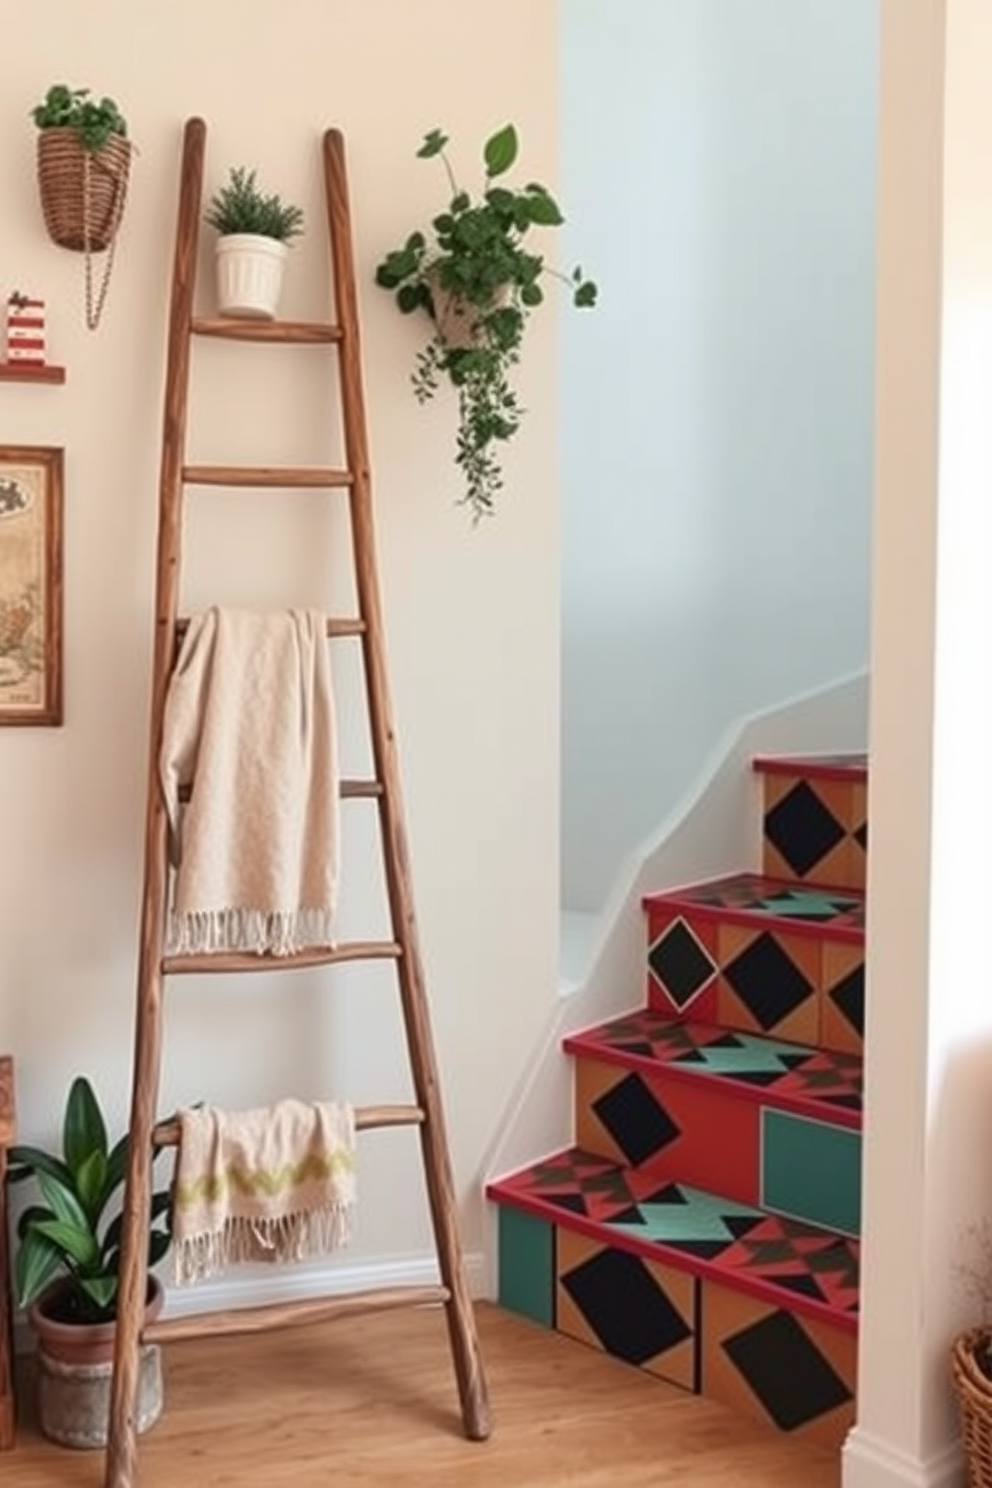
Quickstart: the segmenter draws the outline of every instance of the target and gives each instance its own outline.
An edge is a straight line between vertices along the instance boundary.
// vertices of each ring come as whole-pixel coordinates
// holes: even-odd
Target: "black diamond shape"
[[[673,1004],[682,1011],[712,979],[717,968],[683,920],[679,919],[672,923],[650,949],[648,956],[649,967]]]
[[[764,817],[764,834],[797,875],[803,877],[844,839],[845,830],[806,781],[801,781],[780,800]]]
[[[638,1075],[632,1073],[592,1103],[594,1112],[632,1165],[637,1166],[678,1138],[682,1131],[647,1088]]]
[[[778,1427],[783,1430],[793,1430],[850,1401],[853,1397],[845,1383],[790,1314],[779,1310],[723,1341],[723,1348]]]
[[[723,969],[725,977],[762,1029],[768,1032],[812,995],[813,986],[769,932],[764,932]]]
[[[865,821],[854,832],[854,838],[861,848],[866,850],[867,846],[868,830],[868,825]]]
[[[639,1258],[618,1250],[605,1249],[563,1276],[560,1282],[608,1353],[636,1365],[642,1365],[657,1355],[674,1347],[692,1335],[692,1330]]]
[[[864,1030],[864,967],[863,963],[856,967],[829,991],[829,997],[853,1029],[863,1038]]]

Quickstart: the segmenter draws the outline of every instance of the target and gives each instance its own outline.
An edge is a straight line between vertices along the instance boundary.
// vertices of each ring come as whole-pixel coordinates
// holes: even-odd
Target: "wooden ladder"
[[[193,313],[206,132],[204,121],[194,117],[185,124],[170,311],[160,484],[150,741],[128,1173],[124,1200],[121,1272],[105,1478],[107,1488],[131,1488],[138,1465],[135,1414],[141,1344],[223,1333],[249,1333],[369,1310],[443,1302],[466,1436],[483,1440],[491,1431],[487,1394],[456,1221],[456,1206],[417,930],[384,648],[384,631],[377,575],[351,224],[343,138],[338,130],[325,131],[322,150],[336,323],[200,318]],[[342,488],[348,493],[358,615],[327,621],[327,636],[360,638],[375,778],[341,782],[341,795],[376,801],[392,934],[389,939],[314,949],[289,957],[224,954],[168,957],[163,953],[168,891],[167,818],[157,768],[167,690],[184,621],[179,612],[183,496],[186,486]],[[165,986],[171,976],[193,973],[244,973],[386,958],[395,966],[416,1104],[357,1108],[357,1129],[406,1125],[418,1127],[439,1269],[439,1285],[387,1289],[144,1323],[153,1151],[179,1142],[178,1121],[156,1122],[162,1050]],[[336,351],[345,458],[344,468],[191,465],[185,461],[191,342],[200,336],[307,346],[323,342]]]

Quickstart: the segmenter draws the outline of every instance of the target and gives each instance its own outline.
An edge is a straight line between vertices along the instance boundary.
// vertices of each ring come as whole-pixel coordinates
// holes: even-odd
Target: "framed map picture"
[[[62,600],[63,449],[50,447],[0,446],[0,725],[59,725],[62,721]]]

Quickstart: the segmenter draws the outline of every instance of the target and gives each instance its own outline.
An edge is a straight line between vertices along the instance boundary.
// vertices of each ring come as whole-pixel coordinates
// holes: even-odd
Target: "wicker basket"
[[[989,1328],[977,1328],[958,1336],[953,1345],[951,1355],[951,1370],[958,1402],[969,1488],[992,1488],[992,1382],[978,1365],[976,1354],[980,1346],[989,1347],[990,1333]]]
[[[131,159],[131,145],[127,139],[115,134],[97,151],[85,151],[74,129],[50,126],[38,134],[37,170],[43,215],[49,235],[57,245],[76,251],[102,252],[110,246],[116,234],[124,209]]]

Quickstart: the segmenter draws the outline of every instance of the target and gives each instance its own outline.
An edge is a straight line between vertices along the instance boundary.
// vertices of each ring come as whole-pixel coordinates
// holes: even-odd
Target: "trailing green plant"
[[[62,83],[49,88],[43,101],[32,109],[31,116],[39,129],[58,127],[71,129],[77,134],[84,148],[93,152],[105,146],[113,134],[127,138],[127,123],[116,102],[105,95],[97,101],[90,96],[90,90],[85,88],[72,89]]]
[[[227,183],[216,191],[207,208],[204,219],[222,235],[247,233],[264,236],[287,243],[303,231],[304,213],[300,207],[283,203],[277,194],[265,195],[256,184],[256,171],[241,167],[231,168]]]
[[[110,1149],[105,1121],[90,1082],[80,1075],[72,1083],[64,1111],[60,1154],[50,1153],[34,1146],[16,1145],[8,1152],[10,1182],[34,1179],[44,1202],[26,1207],[18,1220],[15,1283],[19,1306],[30,1306],[61,1276],[56,1302],[47,1312],[61,1321],[80,1324],[113,1321],[116,1315],[121,1233],[119,1195],[125,1182],[129,1141],[127,1133]],[[150,1211],[148,1265],[161,1260],[170,1245],[170,1195],[164,1191],[153,1194]]]
[[[477,199],[459,187],[445,150],[449,139],[439,128],[429,131],[416,153],[419,158],[440,158],[452,193],[446,209],[433,218],[431,237],[419,230],[410,234],[400,248],[388,252],[376,268],[376,283],[393,293],[402,313],[425,312],[434,326],[428,342],[418,354],[411,382],[421,404],[432,398],[445,377],[453,384],[459,400],[455,459],[465,479],[464,501],[476,519],[493,513],[503,479],[498,449],[517,432],[524,412],[511,379],[519,358],[529,314],[544,300],[543,280],[547,274],[567,284],[576,307],[590,307],[596,303],[597,287],[577,266],[568,276],[547,264],[542,255],[531,248],[530,229],[559,227],[565,221],[555,199],[544,185],[531,181],[519,190],[497,182],[516,162],[520,145],[514,124],[508,124],[486,140],[483,149],[484,182]]]

